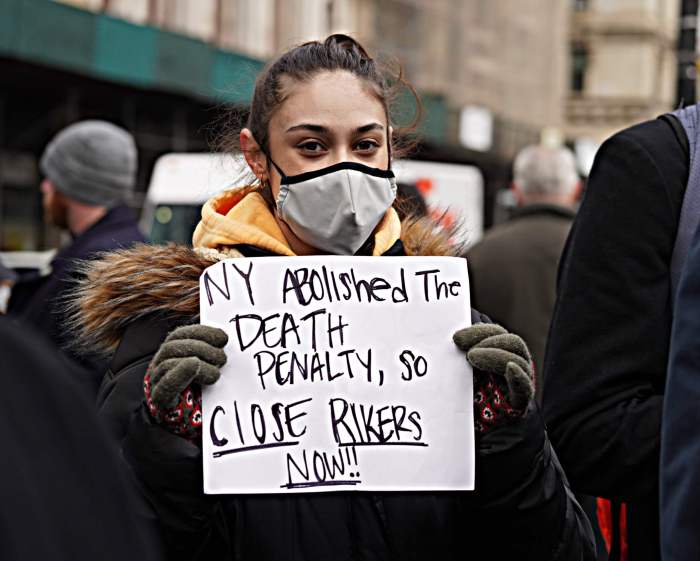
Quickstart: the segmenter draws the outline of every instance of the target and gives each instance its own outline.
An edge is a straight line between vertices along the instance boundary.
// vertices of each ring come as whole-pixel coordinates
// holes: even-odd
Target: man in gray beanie
[[[96,208],[109,209],[128,201],[134,189],[137,165],[137,152],[133,137],[126,131],[110,123],[96,120],[91,120],[74,124],[59,132],[46,148],[41,158],[40,167],[43,174],[52,185],[65,197]]]
[[[20,280],[13,290],[8,314],[20,316],[48,335],[60,347],[65,347],[61,302],[71,287],[76,275],[75,268],[78,261],[94,257],[97,253],[128,246],[144,239],[137,226],[134,215],[126,205],[133,193],[137,167],[137,151],[132,135],[125,130],[105,121],[89,120],[74,124],[59,132],[46,147],[40,162],[40,168],[44,178],[41,184],[45,221],[69,232],[73,241],[58,252],[51,264],[52,272],[46,277]],[[67,354],[82,365],[96,390],[106,366],[92,357],[78,356],[64,349]]]

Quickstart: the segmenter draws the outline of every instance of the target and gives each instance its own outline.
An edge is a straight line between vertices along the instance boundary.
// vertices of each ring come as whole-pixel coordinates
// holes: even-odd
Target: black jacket
[[[663,118],[632,127],[613,136],[600,147],[590,175],[585,196],[566,245],[559,274],[558,298],[551,327],[545,361],[544,414],[552,438],[575,491],[628,503],[628,536],[631,561],[659,558],[658,523],[658,471],[661,415],[671,328],[670,263],[688,172],[688,156],[671,125]]]
[[[23,279],[14,286],[9,304],[8,313],[32,325],[52,341],[77,363],[75,371],[79,372],[82,365],[88,384],[96,390],[108,364],[90,356],[80,356],[65,348],[70,346],[70,341],[66,339],[65,316],[62,310],[65,300],[73,286],[77,275],[75,270],[80,260],[93,258],[101,252],[127,247],[136,242],[144,241],[143,235],[139,231],[132,211],[123,205],[110,210],[98,221],[56,254],[51,263],[52,273],[46,277]]]
[[[99,395],[100,412],[114,434],[157,515],[172,560],[206,558],[266,561],[288,559],[322,561],[364,560],[451,559],[586,560],[594,558],[591,530],[583,513],[574,499],[545,433],[540,415],[534,404],[522,421],[492,431],[478,441],[476,493],[337,493],[281,495],[213,496],[203,495],[201,448],[166,431],[152,421],[143,403],[142,383],[146,368],[165,335],[177,322],[153,318],[134,323],[127,331],[114,358]],[[483,317],[474,312],[473,321],[483,321]]]
[[[0,369],[6,399],[0,414],[0,437],[4,443],[0,465],[0,495],[2,502],[0,521],[1,558],[5,561],[21,561],[47,559],[58,561],[158,561],[162,559],[156,528],[144,517],[136,518],[133,513],[139,511],[139,501],[128,479],[118,454],[98,420],[92,401],[93,395],[74,380],[71,362],[55,350],[44,336],[18,321],[0,315]]]

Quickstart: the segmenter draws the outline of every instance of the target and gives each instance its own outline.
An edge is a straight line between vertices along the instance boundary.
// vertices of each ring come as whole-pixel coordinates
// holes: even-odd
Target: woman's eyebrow
[[[372,123],[359,127],[356,129],[356,133],[364,133],[369,132],[373,130],[384,130],[384,126],[379,123]]]
[[[293,126],[287,129],[286,133],[301,130],[305,130],[322,134],[328,134],[329,130],[326,126],[304,123],[297,125]]]
[[[330,130],[326,127],[321,125],[306,123],[302,123],[291,127],[286,130],[287,133],[302,130],[313,132],[320,134],[329,134]],[[384,130],[384,126],[375,122],[355,128],[355,133],[360,134],[376,130]]]

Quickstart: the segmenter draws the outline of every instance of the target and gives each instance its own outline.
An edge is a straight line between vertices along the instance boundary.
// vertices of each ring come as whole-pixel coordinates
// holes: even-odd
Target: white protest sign
[[[230,259],[208,267],[200,278],[201,323],[226,329],[230,339],[225,349],[228,359],[217,384],[203,389],[203,464],[205,493],[275,493],[350,490],[392,491],[407,490],[470,490],[474,488],[474,462],[472,373],[463,353],[452,342],[452,333],[471,324],[466,260],[446,257],[323,257]]]

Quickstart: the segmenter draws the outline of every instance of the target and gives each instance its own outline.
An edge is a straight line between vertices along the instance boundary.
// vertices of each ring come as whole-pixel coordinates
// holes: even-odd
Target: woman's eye
[[[356,145],[356,150],[363,152],[372,152],[379,148],[379,144],[374,140],[361,140]]]
[[[310,141],[300,144],[298,147],[306,152],[317,153],[324,151],[325,147],[321,143],[314,141]]]

